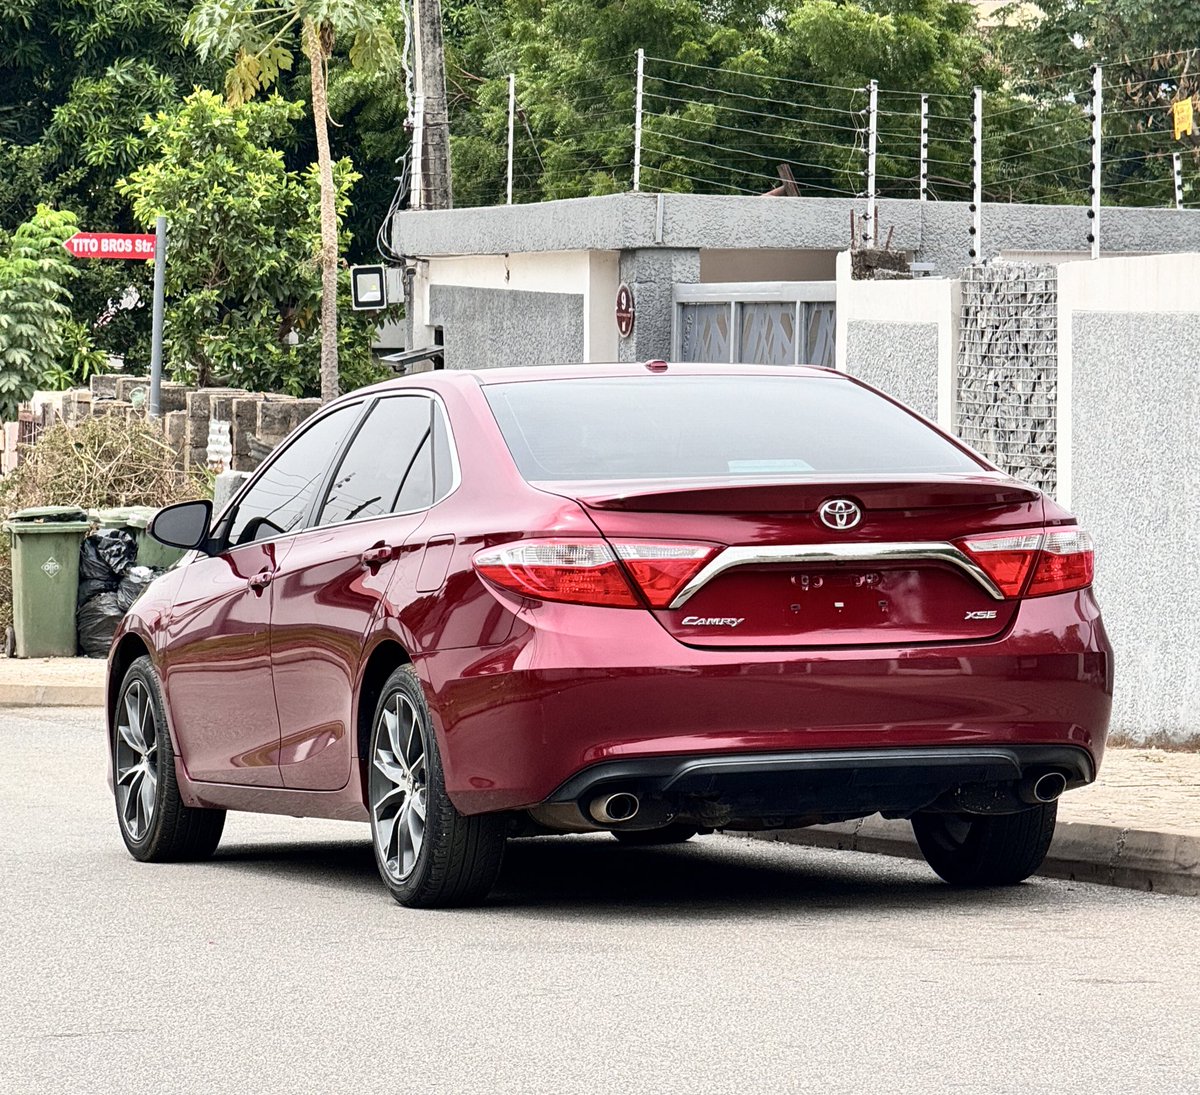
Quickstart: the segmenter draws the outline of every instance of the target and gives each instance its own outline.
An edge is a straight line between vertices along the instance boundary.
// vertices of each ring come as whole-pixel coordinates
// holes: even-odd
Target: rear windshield
[[[981,465],[909,413],[860,386],[833,377],[709,376],[651,376],[578,379],[484,385],[485,394],[523,477],[531,481],[786,476],[804,475],[979,471]]]

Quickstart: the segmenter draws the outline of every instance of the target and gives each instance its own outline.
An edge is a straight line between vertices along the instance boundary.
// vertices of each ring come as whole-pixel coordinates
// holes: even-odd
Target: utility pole
[[[441,5],[440,0],[411,0],[415,27],[415,90],[418,101],[423,105],[420,130],[420,158],[413,166],[419,166],[419,177],[413,181],[420,189],[420,201],[413,204],[426,209],[447,209],[453,205],[448,115]]]

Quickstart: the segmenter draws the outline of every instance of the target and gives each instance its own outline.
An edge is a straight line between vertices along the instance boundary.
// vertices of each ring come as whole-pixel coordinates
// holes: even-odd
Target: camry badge
[[[818,508],[818,515],[821,521],[829,528],[841,531],[853,528],[859,524],[862,518],[862,510],[856,503],[848,499],[836,498],[825,502]]]
[[[734,628],[744,622],[744,618],[727,618],[689,616],[684,618],[682,622],[683,626],[720,626]]]

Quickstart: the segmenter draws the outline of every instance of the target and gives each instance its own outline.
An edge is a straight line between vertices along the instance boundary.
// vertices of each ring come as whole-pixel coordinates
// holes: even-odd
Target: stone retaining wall
[[[321,405],[320,399],[301,399],[269,393],[254,393],[238,388],[192,388],[179,382],[162,382],[160,404],[165,437],[177,455],[178,467],[190,472],[209,468],[208,449],[211,422],[229,423],[233,471],[254,471],[273,448]],[[149,377],[108,374],[91,377],[90,388],[50,393],[37,393],[32,402],[36,422],[44,427],[58,418],[70,424],[91,416],[143,416],[149,393]]]

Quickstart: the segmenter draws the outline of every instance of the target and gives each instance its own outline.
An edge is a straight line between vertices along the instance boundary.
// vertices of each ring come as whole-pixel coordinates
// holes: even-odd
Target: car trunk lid
[[[1018,602],[1001,598],[984,571],[953,543],[966,536],[1041,527],[1043,502],[1038,491],[999,472],[971,475],[853,476],[764,480],[556,482],[535,485],[581,502],[602,534],[621,550],[621,544],[677,542],[713,545],[716,550],[665,607],[651,609],[661,625],[680,642],[699,647],[825,647],[938,643],[987,639],[1002,632],[1012,620]],[[839,529],[837,512],[820,518],[822,505],[845,501],[861,517]]]

